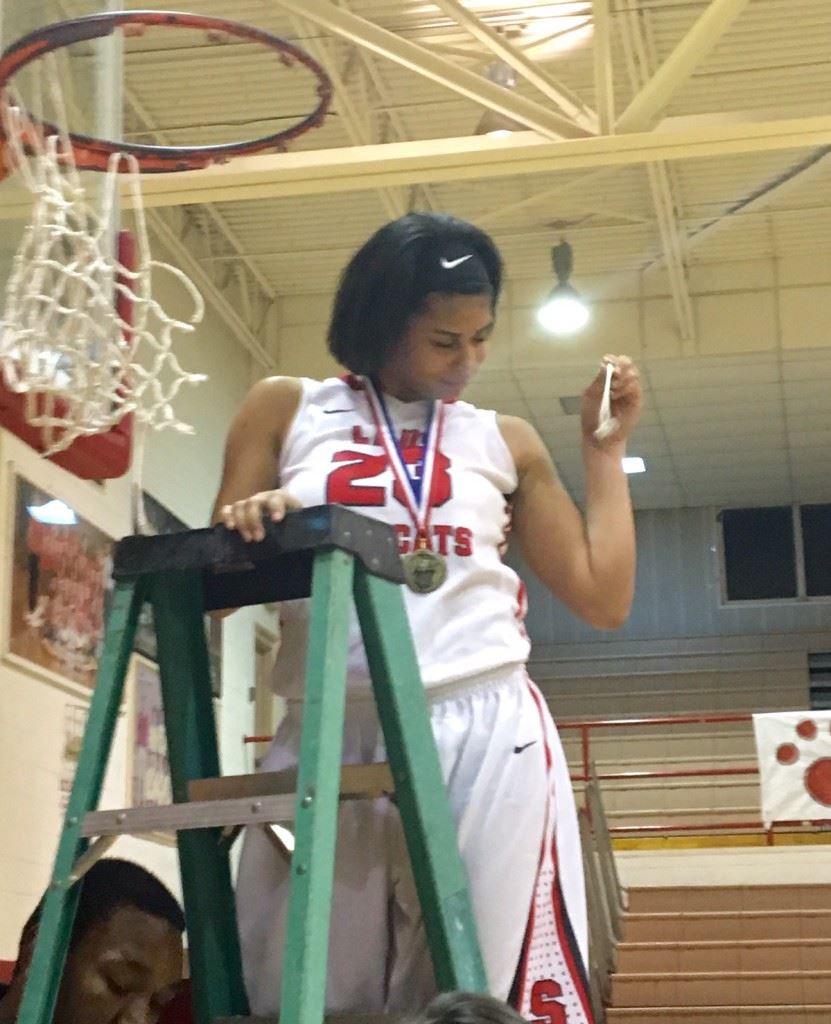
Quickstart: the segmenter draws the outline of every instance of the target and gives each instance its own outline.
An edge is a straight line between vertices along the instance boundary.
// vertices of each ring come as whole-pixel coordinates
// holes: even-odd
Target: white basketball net
[[[33,215],[15,256],[0,327],[0,369],[10,390],[26,395],[25,412],[28,423],[41,429],[45,455],[64,451],[79,437],[105,432],[133,412],[139,428],[193,430],[175,417],[172,404],[182,385],[204,381],[206,376],[185,371],[172,351],[175,332],[192,332],[204,315],[204,302],[194,283],[179,269],[151,258],[135,157],[117,153],[110,160],[101,199],[93,203],[81,182],[66,131],[62,99],[56,76],[50,73],[50,99],[58,113],[58,134],[26,133],[32,152],[25,152],[21,136],[27,122],[23,107],[12,93],[2,110],[2,122],[12,164],[35,199]],[[133,210],[136,247],[135,268],[127,268],[117,257],[113,228],[119,179],[128,181]],[[189,294],[194,307],[188,321],[169,315],[152,295],[153,273],[162,270],[176,276]],[[128,299],[132,324],[123,319],[117,307],[116,294]]]

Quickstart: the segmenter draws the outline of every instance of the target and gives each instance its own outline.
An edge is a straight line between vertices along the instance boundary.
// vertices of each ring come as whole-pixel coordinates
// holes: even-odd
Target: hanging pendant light
[[[569,282],[573,265],[572,248],[568,242],[564,241],[551,249],[552,261],[557,283],[537,313],[538,322],[546,330],[555,335],[567,335],[575,333],[583,328],[590,318],[590,309],[578,292]]]

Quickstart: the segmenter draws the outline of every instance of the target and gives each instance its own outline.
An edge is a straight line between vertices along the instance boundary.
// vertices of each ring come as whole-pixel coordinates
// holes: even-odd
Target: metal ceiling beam
[[[569,119],[588,133],[597,134],[599,126],[598,115],[574,93],[543,69],[524,52],[457,0],[433,0],[434,4],[465,29],[475,38],[537,89]]]
[[[772,202],[794,188],[805,185],[817,174],[826,169],[827,163],[831,158],[831,146],[817,151],[785,175],[776,183],[763,186],[754,194],[737,204],[731,209],[706,223],[687,230],[685,244],[687,250],[694,248],[729,227],[741,227],[743,218],[749,214],[758,213],[768,208]],[[655,265],[660,265],[663,261],[663,255],[655,258]],[[787,214],[795,212],[789,208],[780,212]]]
[[[323,41],[304,37],[303,46],[323,67],[329,76],[333,86],[336,106],[345,129],[353,145],[367,145],[373,142],[368,125],[357,110],[347,86],[328,47]],[[379,198],[387,216],[393,220],[401,216],[406,212],[406,204],[399,191],[386,188],[379,190]],[[298,36],[305,36],[302,19],[293,15],[289,18],[293,29]]]
[[[648,165],[647,170],[656,218],[662,245],[663,261],[666,267],[677,325],[682,343],[691,342],[695,336],[695,322],[685,262],[685,250],[677,218],[677,209],[665,162]]]
[[[149,226],[174,255],[178,267],[190,266],[188,273],[206,300],[252,357],[264,369],[273,371],[275,363],[255,333],[252,316],[246,319],[238,314],[233,304],[195,259],[191,251],[159,214],[148,210],[146,215]],[[210,205],[205,205],[205,214],[229,246],[239,265],[240,297],[246,297],[242,308],[251,310],[250,290],[245,286],[242,274],[249,274],[262,297],[260,305],[267,308],[276,298],[276,291],[253,260],[245,255],[241,241],[222,215]],[[148,127],[148,131],[160,144],[167,141],[163,133],[150,127],[150,119],[140,100],[125,83],[124,92],[125,100],[135,116]]]
[[[418,74],[475,102],[524,124],[547,138],[578,138],[589,134],[568,119],[533,101],[489,81],[480,75],[461,67],[431,51],[333,4],[330,0],[275,0],[281,7],[312,22],[325,30],[366,48]]]
[[[677,325],[682,343],[691,342],[695,335],[695,321],[685,262],[685,251],[677,217],[679,204],[667,164],[663,161],[646,166],[652,201],[655,212]],[[618,1],[619,29],[630,83],[635,90],[650,77],[652,58],[637,0]]]
[[[170,227],[158,212],[147,209],[146,214],[148,226],[174,257],[176,265],[188,275],[203,295],[207,304],[211,306],[255,360],[265,369],[273,370],[275,365],[271,356],[230,302],[213,283],[194,255]]]
[[[165,145],[173,144],[166,133],[152,126],[152,118],[135,92],[125,82],[124,95],[127,105],[134,115],[145,127],[148,133],[159,143]],[[204,212],[235,252],[242,253],[242,245],[236,234],[219,211],[210,207]],[[272,301],[277,293],[255,263],[240,255],[246,268],[256,282],[268,302]]]
[[[640,131],[648,127],[667,106],[675,93],[687,82],[703,59],[711,52],[750,0],[711,0],[710,4],[650,79],[635,96],[617,121],[615,127],[617,132]]]
[[[431,182],[483,180],[584,169],[637,165],[662,160],[685,160],[814,148],[831,145],[831,114],[816,117],[605,136],[555,142],[542,139],[534,132],[517,132],[499,139],[477,136],[251,156],[196,171],[146,176],[142,182],[146,207],[178,206],[191,203],[243,201],[309,195],[322,195]],[[27,216],[32,204],[28,193],[7,183],[0,187],[0,219]]]
[[[768,110],[755,109],[726,111],[666,118],[656,127],[658,131],[683,131],[692,128],[708,128],[751,123],[755,121],[769,121],[803,116],[808,113],[821,115],[825,113],[826,106],[817,104],[813,109],[807,110],[802,106],[775,107]],[[596,187],[604,177],[610,176],[615,172],[614,168],[597,171],[587,176],[583,176],[526,197],[514,203],[500,205],[477,216],[476,222],[484,227],[503,220],[519,210],[526,210],[545,204],[565,190],[580,188]]]
[[[360,45],[354,47],[363,77],[363,81],[371,85],[384,108],[389,121],[397,136],[397,141],[408,141],[412,138],[408,132],[401,114],[393,106],[392,99],[370,52]],[[427,210],[437,210],[440,206],[428,184],[422,184],[420,190]],[[339,6],[347,11],[351,10],[346,0],[339,0]]]
[[[614,128],[614,71],[612,57],[611,33],[612,23],[609,0],[593,0],[592,8],[594,27],[592,43],[593,53],[595,96],[599,129],[601,134],[609,134]]]
[[[476,216],[476,224],[485,227],[489,227],[512,216],[516,213],[560,198],[576,189],[585,189],[590,186],[595,187],[599,182],[612,174],[612,169],[603,169],[573,179],[509,204],[502,204]]]

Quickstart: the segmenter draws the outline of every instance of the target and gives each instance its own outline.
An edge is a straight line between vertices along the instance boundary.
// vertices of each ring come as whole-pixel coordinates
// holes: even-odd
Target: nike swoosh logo
[[[449,260],[445,258],[441,258],[440,261],[442,267],[449,270],[472,258],[473,254],[469,254],[453,260]]]
[[[533,745],[538,741],[533,740],[521,746],[514,746],[514,753],[518,754],[522,752],[529,747]]]
[[[345,408],[341,409],[326,409],[322,410],[324,414],[328,414],[349,413],[354,412],[354,408]]]

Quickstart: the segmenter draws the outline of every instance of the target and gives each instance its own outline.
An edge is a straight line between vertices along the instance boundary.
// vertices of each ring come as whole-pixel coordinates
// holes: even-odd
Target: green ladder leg
[[[323,551],[315,555],[309,647],[298,772],[298,787],[280,1018],[281,1024],[320,1024],[324,1012],[337,819],[338,785],[344,725],[347,642],[352,596],[358,612],[380,715],[439,989],[487,992],[487,980],[479,948],[464,868],[458,852],[455,827],[441,771],[400,586],[368,574],[352,557],[339,551]]]
[[[204,621],[204,605],[201,574],[193,572],[170,572],[150,577],[150,594],[156,632],[173,798],[174,803],[187,803],[189,781],[219,776],[219,761]],[[177,842],[187,925],[194,1008],[198,1024],[210,1024],[215,1018],[245,1015],[249,1012],[242,976],[241,956],[227,844],[223,842],[218,827],[177,832]]]
[[[87,843],[83,836],[84,816],[97,807],[122,696],[129,659],[133,648],[139,611],[144,599],[144,582],[119,582],[115,588],[113,605],[108,617],[103,648],[77,768],[56,855],[51,882],[45,897],[31,965],[17,1024],[51,1024],[70,939],[80,892],[73,870]]]
[[[321,1024],[325,1005],[329,931],[332,899],[337,818],[345,707],[346,665],[354,567],[353,557],[338,550],[323,550],[315,554],[312,583],[312,599],[299,763],[295,823],[295,848],[292,856],[288,919],[282,973],[281,1024]]]
[[[439,990],[446,991],[462,990],[486,993],[488,989],[468,888],[467,876],[458,851],[457,836],[428,713],[425,696],[400,586],[370,574],[358,565],[355,576],[355,599],[395,788]]]

